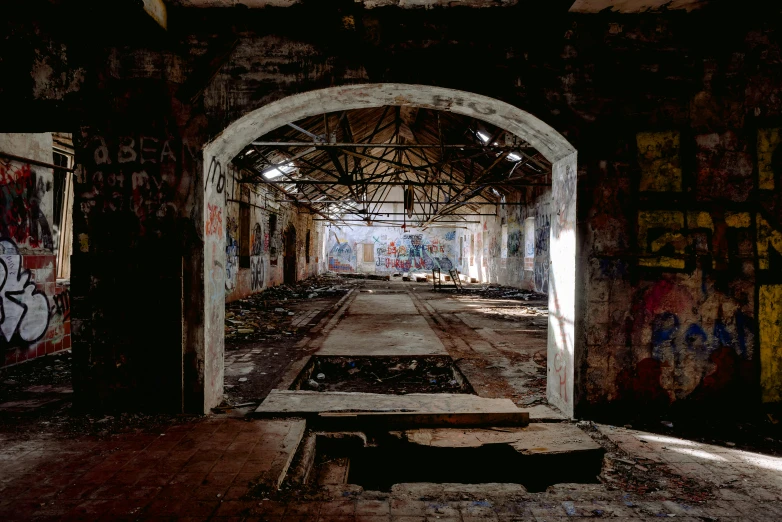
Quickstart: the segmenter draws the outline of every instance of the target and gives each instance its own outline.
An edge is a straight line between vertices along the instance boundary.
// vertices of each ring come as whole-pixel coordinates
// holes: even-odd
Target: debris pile
[[[330,272],[300,282],[294,286],[282,285],[268,288],[260,293],[226,304],[225,325],[225,341],[259,341],[282,338],[294,335],[307,324],[300,324],[296,321],[297,313],[293,308],[294,303],[307,299],[327,298],[344,295],[355,283],[346,282],[339,276]]]
[[[295,384],[294,389],[318,391],[360,392],[398,394],[417,393],[474,393],[473,389],[448,357],[434,356],[419,357],[314,357]]]
[[[505,299],[529,301],[548,301],[548,295],[528,290],[505,286],[497,285],[492,285],[479,288],[470,288],[465,290],[474,295],[478,295],[485,298],[494,299]]]

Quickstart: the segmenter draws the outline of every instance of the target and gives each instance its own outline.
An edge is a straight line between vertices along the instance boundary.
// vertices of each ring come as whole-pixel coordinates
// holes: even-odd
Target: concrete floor
[[[406,293],[380,293],[381,290],[359,292],[350,303],[342,318],[335,328],[330,331],[316,355],[341,356],[371,356],[446,355],[447,351],[421,314],[417,310],[411,297]]]
[[[345,304],[344,313],[320,343],[313,355],[376,356],[449,354],[480,396],[494,398],[510,398],[520,406],[533,410],[539,417],[562,418],[545,405],[545,375],[547,320],[547,302],[483,298],[469,291],[481,289],[480,285],[467,285],[468,292],[460,294],[449,290],[433,292],[431,284],[408,282],[395,279],[391,281],[364,281]]]

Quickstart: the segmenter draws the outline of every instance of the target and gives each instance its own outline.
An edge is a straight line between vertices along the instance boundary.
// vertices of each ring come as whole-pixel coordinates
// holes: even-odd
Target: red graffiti
[[[43,247],[49,249],[54,249],[52,233],[48,222],[40,206],[41,201],[45,194],[52,189],[51,181],[45,181],[41,176],[37,176],[29,164],[23,164],[15,167],[13,163],[0,163],[0,231],[0,237],[11,238],[18,243],[28,245],[33,248]]]
[[[208,204],[208,216],[206,224],[206,235],[213,235],[222,238],[223,234],[222,211],[217,205]]]

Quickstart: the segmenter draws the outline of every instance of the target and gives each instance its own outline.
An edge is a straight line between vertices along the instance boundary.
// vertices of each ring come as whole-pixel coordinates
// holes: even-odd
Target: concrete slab
[[[589,452],[599,452],[603,449],[584,432],[575,426],[565,423],[535,423],[525,427],[513,427],[474,429],[456,429],[448,428],[407,430],[393,433],[398,437],[411,443],[430,447],[451,448],[474,448],[486,445],[508,444],[518,452],[526,455]]]
[[[447,351],[438,337],[432,330],[422,316],[404,314],[388,317],[370,314],[362,315],[355,314],[349,311],[325,339],[317,355],[342,356],[392,356],[421,355],[448,355]],[[350,310],[356,310],[355,301]]]
[[[306,421],[303,419],[290,419],[292,420],[280,421],[265,420],[260,422],[266,423],[266,429],[272,433],[283,433],[285,434],[279,447],[279,454],[272,462],[271,468],[264,475],[261,481],[277,490],[284,480],[292,461],[303,438],[306,431]]]
[[[257,409],[255,413],[296,415],[327,412],[370,413],[398,412],[432,414],[489,413],[516,413],[522,411],[509,399],[494,399],[464,394],[416,394],[394,395],[367,393],[297,391],[274,389]]]
[[[539,404],[522,408],[530,414],[530,422],[555,422],[567,420],[567,417],[557,410],[545,405]]]

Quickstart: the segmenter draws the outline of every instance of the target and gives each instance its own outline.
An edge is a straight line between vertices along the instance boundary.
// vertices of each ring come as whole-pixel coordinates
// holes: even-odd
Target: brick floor
[[[284,460],[293,450],[291,443],[301,426],[294,421],[251,421],[223,418],[211,418],[169,428],[164,434],[127,434],[100,441],[87,437],[68,441],[38,434],[23,442],[0,435],[0,520],[236,520],[366,522],[480,522],[609,519],[616,520],[658,520],[663,517],[687,521],[706,520],[763,521],[782,520],[782,459],[768,456],[602,425],[599,430],[632,458],[661,463],[673,473],[711,489],[713,498],[704,502],[685,502],[664,491],[644,497],[598,484],[554,486],[546,493],[527,493],[517,486],[485,485],[407,485],[394,488],[390,493],[331,490],[332,499],[283,501],[246,497],[251,481],[275,479],[274,463]]]

